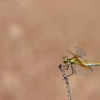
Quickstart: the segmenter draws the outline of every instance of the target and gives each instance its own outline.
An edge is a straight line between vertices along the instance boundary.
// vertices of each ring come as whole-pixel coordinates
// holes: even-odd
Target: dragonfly
[[[62,66],[66,68],[64,69],[67,70],[69,69],[69,66],[71,66],[72,74],[68,75],[68,77],[74,74],[82,76],[85,76],[91,73],[92,71],[93,73],[93,70],[91,66],[100,66],[100,63],[90,63],[86,60],[81,60],[82,57],[87,55],[86,54],[84,51],[85,50],[80,49],[82,48],[76,47],[76,53],[72,53],[71,51],[67,50],[69,53],[73,55],[73,57],[70,57],[70,58],[66,56],[64,56],[62,60],[65,65],[66,66]]]

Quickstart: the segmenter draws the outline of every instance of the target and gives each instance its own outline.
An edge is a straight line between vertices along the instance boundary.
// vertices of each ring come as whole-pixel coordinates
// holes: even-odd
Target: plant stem
[[[67,75],[66,74],[64,70],[63,71],[63,67],[60,63],[60,65],[58,65],[58,67],[61,71],[64,78],[67,90],[68,96],[68,100],[72,100],[71,97],[70,88]]]

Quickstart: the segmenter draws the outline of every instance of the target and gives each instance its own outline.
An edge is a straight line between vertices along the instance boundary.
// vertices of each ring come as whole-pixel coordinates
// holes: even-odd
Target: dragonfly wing
[[[93,69],[89,66],[83,67],[79,65],[73,65],[74,70],[76,71],[76,75],[85,76],[91,73],[92,71],[93,73]]]
[[[67,51],[73,55],[74,57],[75,55],[75,54],[68,50]]]
[[[81,48],[77,47],[76,46],[77,54],[77,55],[84,56],[86,56],[86,54]]]

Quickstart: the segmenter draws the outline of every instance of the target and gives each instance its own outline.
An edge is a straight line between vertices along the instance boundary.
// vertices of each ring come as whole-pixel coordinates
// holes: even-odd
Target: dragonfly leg
[[[67,64],[65,65],[61,67],[65,67],[69,65]]]
[[[69,64],[66,69],[67,71],[69,69],[69,65],[71,64]]]
[[[68,70],[70,64],[67,64],[64,66],[61,67],[67,67],[63,70]]]
[[[72,65],[71,66],[72,70],[73,68],[73,74],[77,73],[76,72]]]
[[[71,64],[72,74],[67,75],[67,77],[68,77],[76,73],[76,72],[72,65]]]

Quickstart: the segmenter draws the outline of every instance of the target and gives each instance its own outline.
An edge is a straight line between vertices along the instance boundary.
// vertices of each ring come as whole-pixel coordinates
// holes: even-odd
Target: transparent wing
[[[76,71],[76,75],[85,76],[91,73],[92,71],[93,73],[93,69],[89,66],[83,67],[79,65],[73,65],[74,70]]]
[[[86,56],[86,54],[81,48],[77,47],[76,48],[77,52],[76,50],[77,55],[84,56]]]
[[[77,55],[75,54],[71,52],[72,51],[66,50],[74,56]]]

